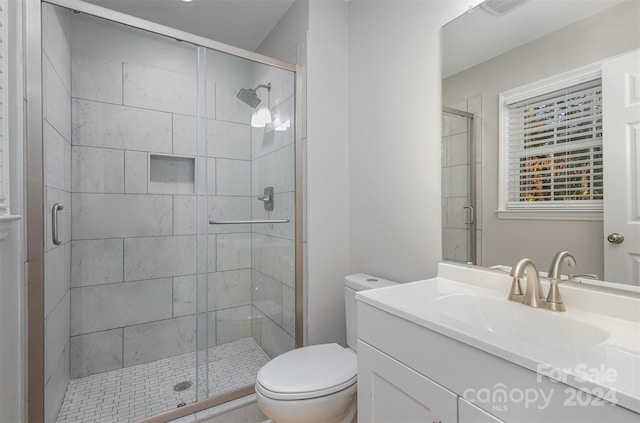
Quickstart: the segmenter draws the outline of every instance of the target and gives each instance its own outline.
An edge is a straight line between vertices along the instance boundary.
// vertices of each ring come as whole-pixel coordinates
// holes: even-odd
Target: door
[[[606,281],[640,285],[640,173],[638,169],[640,162],[640,49],[604,62],[602,71],[603,97],[604,200],[604,264]]]

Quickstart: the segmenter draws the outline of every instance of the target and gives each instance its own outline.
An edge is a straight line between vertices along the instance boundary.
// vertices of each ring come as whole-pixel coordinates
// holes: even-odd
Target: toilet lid
[[[350,386],[356,381],[357,369],[357,356],[353,351],[334,343],[318,345],[300,348],[290,351],[275,358],[262,367],[257,374],[257,381],[262,393],[273,398],[285,398],[294,399],[316,397],[333,393]]]

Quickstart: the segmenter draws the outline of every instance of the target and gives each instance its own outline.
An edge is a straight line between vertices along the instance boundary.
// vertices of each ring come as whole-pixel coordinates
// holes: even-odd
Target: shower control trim
[[[258,196],[258,200],[264,202],[264,209],[267,211],[273,211],[274,209],[274,188],[272,187],[265,187],[264,190],[264,195],[262,196]]]

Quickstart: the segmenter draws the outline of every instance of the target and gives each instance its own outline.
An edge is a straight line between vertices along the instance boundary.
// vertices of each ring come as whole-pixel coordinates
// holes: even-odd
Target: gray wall
[[[640,3],[629,1],[534,41],[446,79],[444,83],[444,104],[451,104],[474,95],[484,94],[483,147],[483,237],[484,265],[504,264],[510,265],[522,257],[530,257],[544,268],[557,251],[566,249],[574,253],[578,261],[575,272],[603,274],[603,222],[523,220],[499,220],[495,212],[498,206],[498,93],[640,47],[640,29],[638,21]]]

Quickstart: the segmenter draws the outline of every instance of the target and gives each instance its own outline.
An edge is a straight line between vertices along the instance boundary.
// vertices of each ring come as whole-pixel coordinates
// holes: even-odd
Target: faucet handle
[[[560,283],[574,281],[571,279],[556,279],[552,278],[550,281],[550,286],[546,301],[546,307],[553,311],[557,311],[561,312],[566,310],[565,306],[558,287]]]

